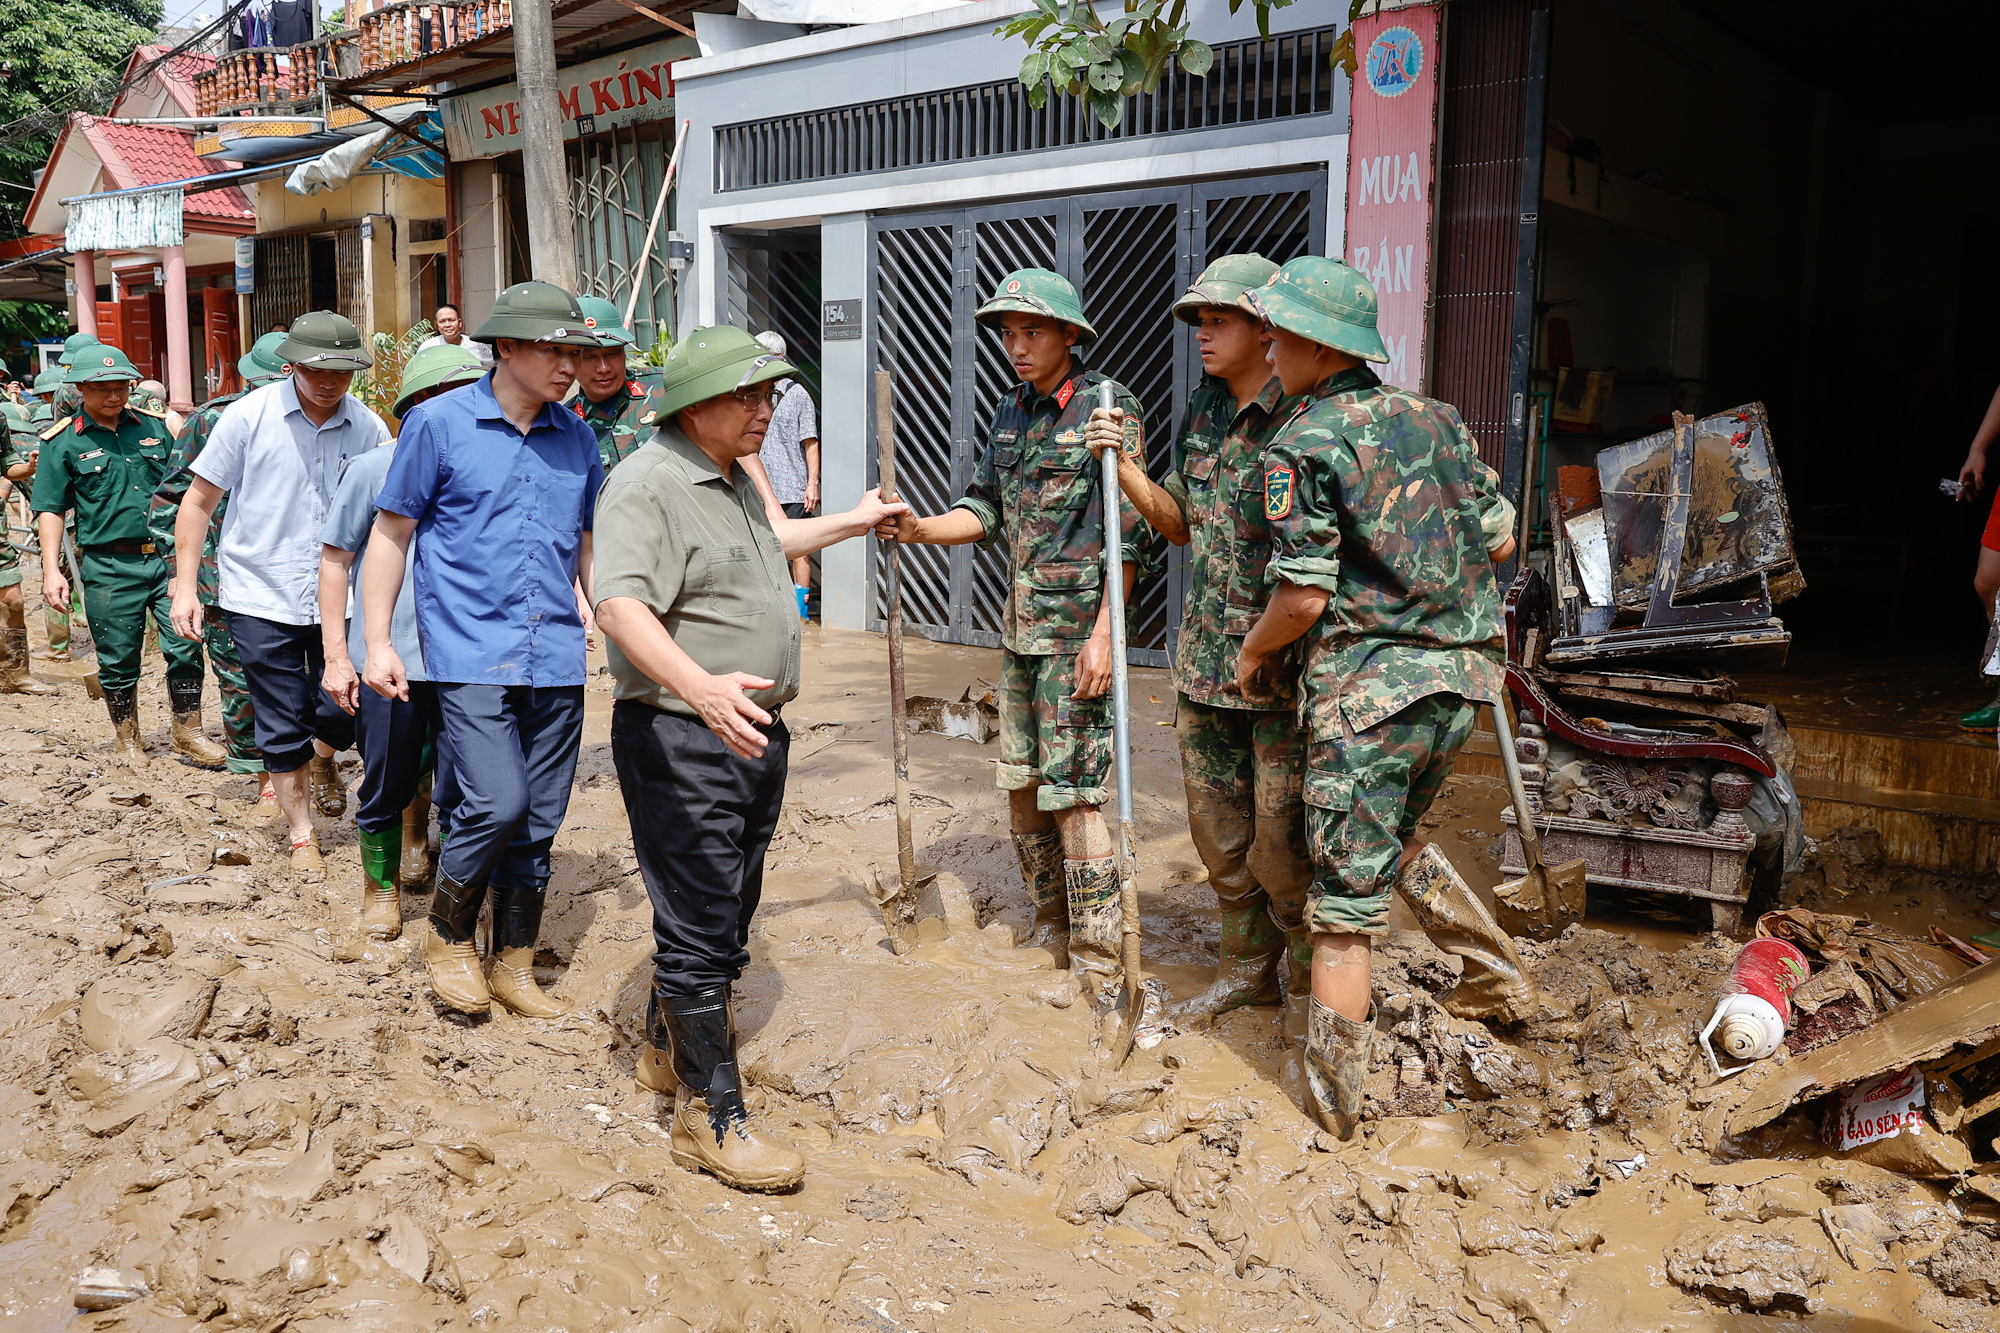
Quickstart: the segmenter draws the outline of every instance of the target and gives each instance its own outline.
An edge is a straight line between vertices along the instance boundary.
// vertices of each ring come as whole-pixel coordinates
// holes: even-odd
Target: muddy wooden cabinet
[[[1530,567],[1518,577],[1507,595],[1508,684],[1521,718],[1516,748],[1546,863],[1582,857],[1591,886],[1671,894],[1706,902],[1714,929],[1735,932],[1751,895],[1749,868],[1762,831],[1798,824],[1797,801],[1789,783],[1791,747],[1777,710],[1739,698],[1724,665],[1781,665],[1790,639],[1772,606],[1801,589],[1765,408],[1756,403],[1700,420],[1676,413],[1673,430],[1602,451],[1595,469],[1567,469],[1557,513],[1547,576]],[[1525,869],[1513,811],[1507,810],[1502,872],[1511,876]]]

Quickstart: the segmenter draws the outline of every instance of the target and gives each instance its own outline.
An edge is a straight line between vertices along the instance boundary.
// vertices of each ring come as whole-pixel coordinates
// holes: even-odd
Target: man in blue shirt
[[[361,587],[367,642],[363,682],[383,696],[409,700],[407,670],[392,641],[392,617],[413,536],[417,623],[440,717],[440,803],[451,810],[451,836],[440,856],[424,954],[434,993],[452,1009],[484,1014],[494,999],[521,1016],[552,1017],[564,1008],[539,991],[531,970],[549,873],[550,847],[567,809],[578,754],[584,710],[585,630],[576,589],[591,599],[594,504],[605,474],[591,428],[559,405],[577,378],[577,349],[598,345],[572,293],[532,280],[505,289],[476,338],[495,347],[495,369],[481,382],[416,407],[406,419],[381,493],[371,543],[383,557],[367,561]],[[489,883],[493,891],[495,960],[490,981],[482,972],[472,935]]]
[[[363,617],[348,617],[350,597],[358,597],[368,538],[377,515],[376,501],[397,449],[391,441],[348,463],[320,536],[322,544],[319,590],[325,661],[323,689],[342,709],[356,717],[356,740],[364,765],[356,821],[363,882],[363,930],[374,939],[395,940],[403,927],[398,883],[422,882],[428,873],[405,878],[406,860],[428,860],[428,798],[421,792],[437,733],[435,692],[425,673],[416,623],[414,589],[407,572],[392,615],[391,642],[403,661],[409,696],[407,702],[361,689],[356,666],[366,660]],[[446,345],[418,351],[406,365],[394,413],[406,419],[415,405],[485,377],[477,357],[468,349]]]

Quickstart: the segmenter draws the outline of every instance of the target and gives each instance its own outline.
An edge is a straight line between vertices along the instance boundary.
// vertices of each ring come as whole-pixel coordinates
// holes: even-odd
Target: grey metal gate
[[[1201,373],[1192,338],[1169,315],[1171,303],[1213,257],[1253,250],[1280,262],[1319,249],[1326,231],[1326,174],[1314,172],[1075,196],[937,213],[879,216],[871,221],[873,363],[895,378],[899,484],[919,513],[940,513],[965,491],[1000,395],[1013,389],[1014,377],[996,339],[975,328],[972,312],[1008,271],[1029,265],[1050,268],[1077,282],[1099,336],[1084,362],[1120,381],[1141,401],[1148,425],[1149,467],[1156,478],[1167,472],[1182,410]],[[996,547],[914,548],[904,553],[902,583],[907,621],[932,639],[997,647],[1006,590],[1006,555]],[[1160,576],[1141,581],[1135,593],[1130,660],[1139,665],[1167,666],[1186,589],[1184,553],[1159,539]],[[878,627],[884,562],[878,547],[869,623]]]
[[[667,264],[667,235],[674,225],[678,200],[669,200],[650,253],[645,250],[645,240],[659,196],[671,144],[672,121],[649,122],[572,142],[566,146],[578,274],[585,293],[609,299],[623,310],[636,282],[640,290],[633,316],[634,333],[641,345],[650,346],[661,318],[672,310],[671,277]]]
[[[818,401],[821,388],[821,242],[817,227],[751,234],[721,233],[726,259],[721,322],[756,332],[774,330],[786,340],[788,357],[799,370],[807,387]]]

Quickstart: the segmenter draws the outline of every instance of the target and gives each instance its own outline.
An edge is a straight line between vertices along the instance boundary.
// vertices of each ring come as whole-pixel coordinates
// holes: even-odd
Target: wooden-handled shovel
[[[1524,855],[1525,873],[1519,878],[1495,885],[1496,917],[1507,933],[1543,940],[1552,939],[1586,914],[1586,863],[1581,857],[1550,868],[1542,862],[1539,835],[1527,799],[1514,739],[1507,715],[1508,702],[1504,687],[1490,709],[1516,818],[1515,826]]]
[[[899,577],[899,543],[891,538],[887,554],[885,621],[888,640],[893,738],[894,795],[898,845],[898,880],[894,887],[884,885],[879,869],[872,873],[872,894],[883,912],[892,949],[898,955],[908,954],[920,944],[942,940],[949,933],[935,869],[916,865],[913,841],[908,760],[908,724]],[[896,500],[892,375],[879,370],[875,382],[881,495],[886,502]]]

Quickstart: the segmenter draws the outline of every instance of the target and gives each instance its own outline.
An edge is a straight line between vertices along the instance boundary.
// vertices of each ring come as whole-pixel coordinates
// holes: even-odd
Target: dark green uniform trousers
[[[145,617],[152,614],[170,679],[201,680],[203,672],[200,644],[181,638],[170,625],[171,594],[166,564],[157,554],[112,552],[99,549],[79,552],[81,579],[87,591],[90,629],[96,645],[100,682],[107,691],[133,688],[139,680]]]

